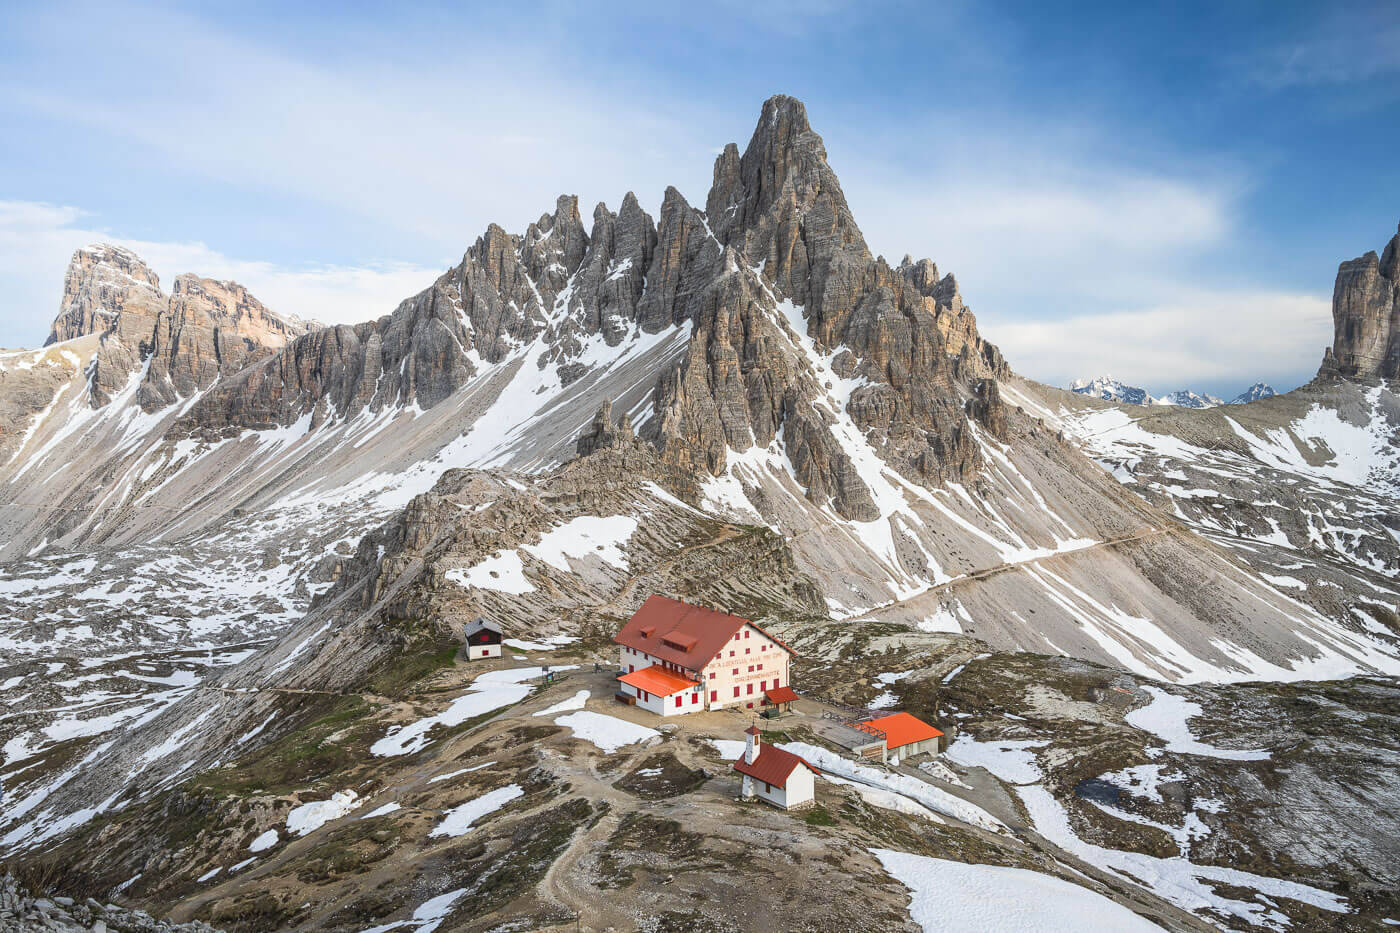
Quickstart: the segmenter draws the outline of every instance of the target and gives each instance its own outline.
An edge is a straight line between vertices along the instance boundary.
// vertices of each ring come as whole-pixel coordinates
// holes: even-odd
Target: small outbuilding
[[[790,712],[792,704],[799,698],[796,692],[789,686],[765,689],[765,696],[764,715],[771,718]]]
[[[815,777],[821,773],[799,756],[778,748],[761,744],[761,731],[753,725],[746,732],[746,746],[744,754],[732,766],[742,775],[741,794],[742,799],[758,798],[785,810],[813,803],[815,795]]]
[[[904,711],[862,722],[861,727],[868,727],[884,734],[884,757],[898,760],[925,753],[937,754],[939,750],[939,741],[945,733]]]
[[[464,627],[466,654],[468,661],[502,657],[502,632],[498,623],[484,618],[478,618]]]

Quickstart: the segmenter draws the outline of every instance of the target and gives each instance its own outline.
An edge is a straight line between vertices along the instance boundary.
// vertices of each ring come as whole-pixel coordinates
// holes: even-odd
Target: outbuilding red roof
[[[619,681],[658,696],[668,696],[696,687],[696,682],[679,676],[655,665],[653,665],[618,677]]]
[[[732,637],[746,625],[753,625],[752,621],[733,615],[652,594],[613,639],[615,642],[695,671],[703,669]],[[791,654],[792,650],[754,624],[756,629]]]
[[[942,731],[905,712],[900,712],[867,721],[860,725],[873,727],[884,732],[886,736],[886,749],[893,750],[910,744],[945,735]]]
[[[768,702],[775,704],[790,702],[797,700],[798,696],[791,687],[779,687],[765,690],[765,695]]]
[[[803,765],[816,774],[822,773],[799,756],[773,746],[762,745],[754,763],[748,763],[743,755],[732,765],[735,770],[773,786],[785,787],[788,778],[798,765]]]

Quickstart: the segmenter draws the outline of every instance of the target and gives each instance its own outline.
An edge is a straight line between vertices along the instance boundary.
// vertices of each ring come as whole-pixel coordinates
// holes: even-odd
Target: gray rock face
[[[1345,378],[1393,380],[1400,377],[1400,232],[1396,233],[1379,257],[1374,251],[1340,265],[1335,284],[1333,300],[1334,342],[1324,358],[1322,374],[1333,372]]]
[[[431,408],[488,368],[506,363],[534,340],[544,345],[518,364],[554,368],[564,388],[589,371],[589,348],[618,346],[629,334],[653,334],[688,322],[693,327],[688,349],[674,370],[656,372],[653,411],[640,430],[676,466],[722,472],[729,452],[781,440],[814,501],[832,501],[841,515],[870,518],[875,509],[868,492],[815,402],[828,388],[817,383],[807,354],[788,334],[784,302],[804,308],[796,338],[813,340],[813,353],[840,356],[842,377],[862,382],[845,411],[894,467],[924,481],[967,477],[978,465],[963,409],[975,381],[1007,373],[999,352],[981,339],[952,279],[926,260],[894,268],[870,254],[801,103],[781,95],[768,100],[744,154],[730,144],[717,160],[706,212],[695,209],[673,188],[666,191],[657,223],[627,194],[617,214],[599,203],[586,232],[574,197],[566,196],[518,237],[493,225],[444,277],[379,321],[311,332],[207,392],[176,431],[208,438],[289,424],[310,413],[313,425],[399,404]]]
[[[135,396],[145,411],[154,411],[211,386],[220,376],[230,375],[310,329],[310,325],[295,318],[272,313],[237,283],[216,281],[187,274],[177,278],[171,296],[162,293],[157,276],[133,253],[123,248],[105,244],[77,250],[65,277],[64,300],[46,346],[92,334],[100,337],[90,391],[93,407],[106,404],[149,361]]]

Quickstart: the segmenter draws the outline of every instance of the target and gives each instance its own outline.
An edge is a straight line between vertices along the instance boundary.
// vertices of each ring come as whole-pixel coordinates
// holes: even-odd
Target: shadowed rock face
[[[1340,265],[1335,285],[1333,301],[1334,343],[1324,360],[1323,372],[1333,371],[1346,378],[1367,379],[1376,378],[1392,380],[1400,377],[1400,232],[1396,233],[1379,257],[1374,251]]]
[[[158,278],[135,254],[123,248],[104,244],[77,250],[66,273],[62,307],[53,324],[46,346],[94,333],[101,338],[89,392],[94,407],[106,404],[142,366],[146,367],[135,397],[148,413],[210,386],[222,375],[232,375],[308,330],[308,323],[271,312],[238,284],[181,274],[168,297],[161,291]]]

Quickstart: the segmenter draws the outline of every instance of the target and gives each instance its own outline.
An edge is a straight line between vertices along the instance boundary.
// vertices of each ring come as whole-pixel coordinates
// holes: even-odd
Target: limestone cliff
[[[1323,360],[1322,374],[1333,372],[1348,379],[1400,379],[1400,230],[1379,256],[1373,251],[1341,264],[1336,279],[1333,299],[1334,343]]]
[[[161,291],[158,277],[131,251],[107,243],[76,250],[67,271],[61,308],[45,345],[64,342],[90,334],[100,339],[91,376],[90,395],[93,406],[105,405],[144,366],[136,396],[144,411],[151,411],[188,397],[283,345],[312,326],[295,318],[271,312],[237,283],[216,281],[187,274],[179,276],[169,297]]]

